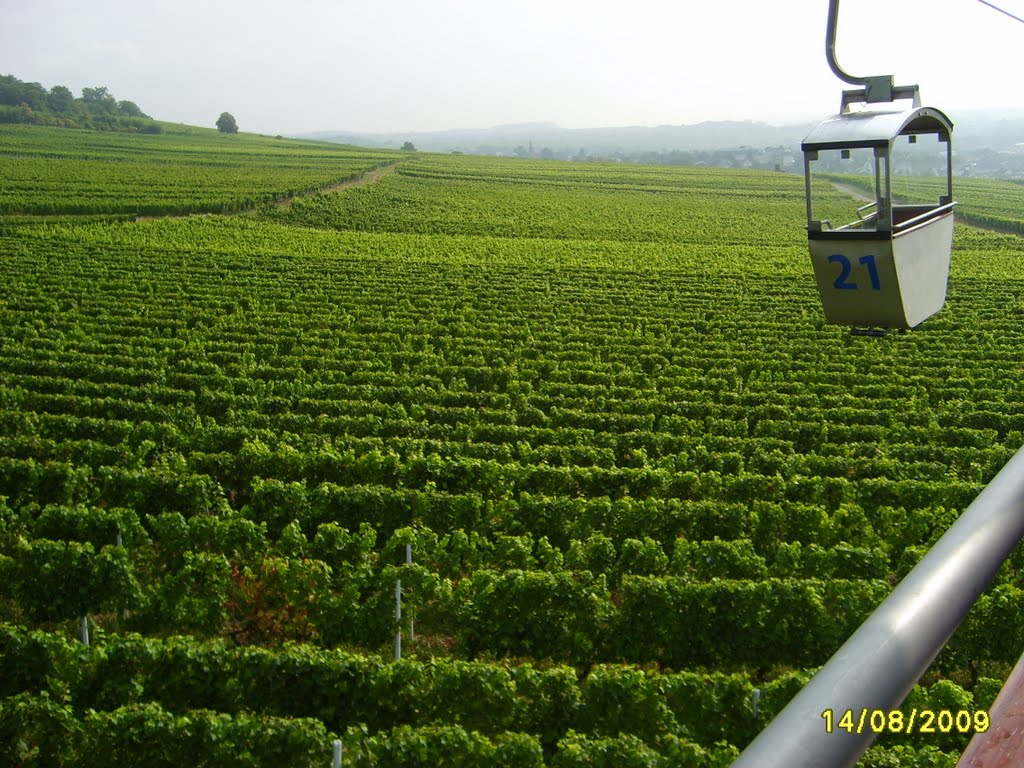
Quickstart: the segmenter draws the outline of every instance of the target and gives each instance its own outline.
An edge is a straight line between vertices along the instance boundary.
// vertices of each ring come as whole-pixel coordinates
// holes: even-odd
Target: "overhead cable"
[[[987,6],[991,8],[1004,14],[1005,15],[1022,23],[1024,23],[1024,19],[1023,19],[1004,9],[987,0],[977,0]]]

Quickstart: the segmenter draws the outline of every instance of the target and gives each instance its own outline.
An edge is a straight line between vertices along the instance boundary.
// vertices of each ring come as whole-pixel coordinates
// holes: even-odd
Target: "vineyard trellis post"
[[[396,632],[394,640],[394,661],[401,661],[402,630],[401,626],[402,612],[402,594],[401,579],[396,579],[395,594],[395,612]],[[406,543],[405,548],[406,560],[405,558],[405,565],[412,565],[412,548],[410,543]],[[407,609],[407,613],[409,613],[409,625],[410,629],[409,636],[410,642],[414,642],[414,629],[412,612]]]
[[[394,641],[394,661],[401,661],[401,596],[402,592],[401,583],[401,579],[397,579],[395,587],[395,619],[397,626]]]
[[[410,643],[415,642],[414,625],[414,616],[410,606],[407,610],[409,617],[409,639]],[[412,547],[411,543],[406,543],[406,565],[412,565]]]

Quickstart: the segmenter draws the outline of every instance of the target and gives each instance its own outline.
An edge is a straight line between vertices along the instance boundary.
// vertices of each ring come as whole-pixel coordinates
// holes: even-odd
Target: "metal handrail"
[[[849,732],[837,728],[827,734],[823,711],[832,710],[836,723],[848,709],[856,722],[863,724],[861,714],[896,709],[924,673],[1024,535],[1024,447],[1016,453],[939,540],[862,625],[740,755],[731,768],[851,768],[878,735],[868,726]]]
[[[878,200],[873,200],[856,209],[857,214],[859,218],[863,221],[865,218],[863,214],[867,209],[878,205]],[[873,215],[877,215],[876,211]]]
[[[931,209],[899,224],[894,227],[894,231],[905,230],[923,221],[937,216],[947,211],[951,211],[956,205],[956,200]]]

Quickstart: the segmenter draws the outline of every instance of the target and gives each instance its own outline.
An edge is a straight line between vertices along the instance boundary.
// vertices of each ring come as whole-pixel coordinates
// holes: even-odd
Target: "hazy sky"
[[[78,95],[83,87],[106,86],[117,99],[130,99],[155,118],[211,127],[222,110],[233,113],[241,129],[272,134],[320,130],[401,131],[486,127],[508,123],[551,120],[564,127],[687,124],[708,120],[751,119],[779,123],[814,119],[836,111],[843,85],[828,69],[824,55],[826,0],[381,0],[0,0],[0,72],[49,87],[62,83]],[[842,0],[837,51],[840,64],[853,75],[895,74],[897,84],[919,83],[925,103],[954,113],[956,108],[1024,107],[1024,26],[975,0]],[[998,5],[1024,18],[1024,0],[993,0]]]

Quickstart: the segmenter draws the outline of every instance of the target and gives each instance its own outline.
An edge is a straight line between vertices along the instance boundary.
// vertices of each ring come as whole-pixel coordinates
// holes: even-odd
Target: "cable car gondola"
[[[918,85],[893,87],[893,76],[856,78],[841,70],[834,56],[838,0],[830,0],[826,48],[828,63],[838,78],[864,88],[843,91],[840,112],[825,119],[808,134],[802,144],[806,190],[808,243],[816,282],[827,322],[854,327],[854,332],[874,333],[913,328],[944,307],[948,281],[955,206],[952,195],[952,122],[941,110],[921,106]],[[923,199],[922,187],[894,190],[894,173],[898,170],[916,176],[946,177],[935,198]],[[867,204],[839,203],[853,193],[864,194]],[[828,180],[815,181],[819,174],[829,174]],[[849,178],[854,185],[846,188],[842,179]],[[898,105],[909,98],[912,107]]]

